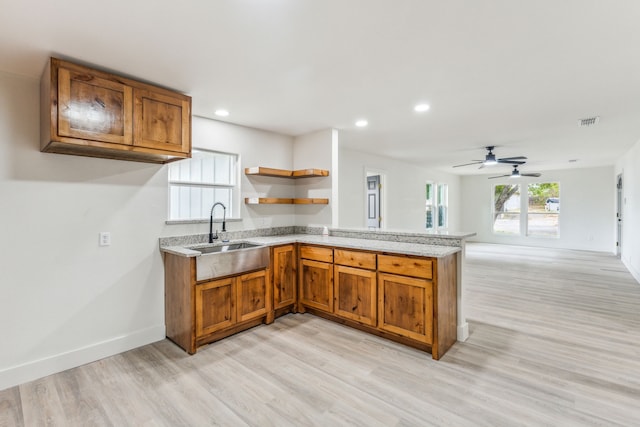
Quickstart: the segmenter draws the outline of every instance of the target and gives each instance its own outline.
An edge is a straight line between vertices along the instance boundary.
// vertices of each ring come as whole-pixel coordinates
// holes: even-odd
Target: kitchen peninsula
[[[165,304],[167,337],[191,354],[199,347],[261,323],[271,323],[277,317],[290,313],[309,313],[430,352],[437,360],[457,341],[466,340],[466,324],[462,310],[462,267],[464,256],[464,240],[474,233],[432,234],[331,228],[329,237],[321,235],[321,228],[307,227],[282,227],[227,233],[232,242],[243,241],[251,246],[268,248],[269,260],[232,276],[218,277],[204,277],[197,272],[199,263],[208,259],[211,248],[204,235],[162,238],[159,243],[165,259]],[[216,242],[214,251],[220,254],[233,246]]]

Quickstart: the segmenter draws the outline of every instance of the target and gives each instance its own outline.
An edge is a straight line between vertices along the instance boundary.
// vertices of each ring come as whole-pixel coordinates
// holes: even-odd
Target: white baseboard
[[[125,335],[59,354],[0,370],[0,391],[15,386],[76,367],[164,339],[165,335],[165,325],[160,325],[141,330]]]
[[[469,336],[469,329],[467,321],[463,324],[459,324],[457,328],[457,340],[463,342],[467,340]]]
[[[622,262],[629,271],[636,281],[640,284],[640,272],[636,271],[631,264],[631,262],[623,257],[621,257]]]

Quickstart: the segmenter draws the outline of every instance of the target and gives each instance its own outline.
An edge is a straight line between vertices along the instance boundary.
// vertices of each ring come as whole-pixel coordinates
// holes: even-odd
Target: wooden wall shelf
[[[321,169],[312,169],[289,170],[261,167],[255,167],[245,168],[245,175],[250,176],[263,176],[283,178],[292,178],[325,177],[329,176],[329,171]],[[327,205],[330,199],[324,198],[281,198],[257,197],[255,198],[245,198],[245,204],[257,205],[258,204],[298,204],[305,205],[318,204]]]
[[[292,178],[297,179],[297,178],[320,177],[325,177],[329,176],[329,171],[321,169],[311,169],[289,170],[261,167],[251,167],[249,168],[245,168],[245,175],[252,176],[266,176],[273,177]]]
[[[326,204],[330,201],[326,198],[245,198],[245,204]]]

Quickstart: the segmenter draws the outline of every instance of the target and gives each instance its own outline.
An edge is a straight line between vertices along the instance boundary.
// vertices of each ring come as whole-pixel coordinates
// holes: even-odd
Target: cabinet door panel
[[[165,151],[190,152],[190,103],[184,99],[135,88],[134,93],[134,108],[135,128],[133,145],[142,147],[157,149]]]
[[[234,306],[235,286],[235,278],[229,278],[205,283],[196,286],[196,336],[200,337],[233,325],[236,323],[236,311]]]
[[[78,138],[102,142],[132,145],[132,88],[117,82],[97,77],[90,72],[73,71],[65,68],[58,68],[58,135],[65,137]]]
[[[380,328],[401,335],[428,343],[432,343],[433,333],[433,319],[432,282],[426,280],[383,273],[379,273],[378,280],[379,287],[378,292],[378,305],[379,309],[378,318]]]
[[[268,303],[268,278],[265,270],[242,275],[237,278],[237,290],[238,294],[237,299],[238,303],[238,321],[240,322],[256,318],[265,315],[270,307]]]
[[[297,294],[296,289],[296,263],[294,245],[286,245],[288,246],[276,247],[273,250],[273,273],[274,281],[273,285],[274,293],[274,308],[278,309],[295,303]]]
[[[303,259],[300,262],[300,302],[309,306],[332,313],[333,311],[333,271],[332,264]]]
[[[372,271],[336,265],[334,268],[334,273],[336,300],[335,313],[346,318],[367,324],[375,327],[377,315],[376,310],[376,272]]]

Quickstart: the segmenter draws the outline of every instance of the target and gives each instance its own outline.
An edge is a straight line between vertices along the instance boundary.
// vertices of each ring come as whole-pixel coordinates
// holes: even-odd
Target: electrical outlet
[[[111,244],[111,233],[109,232],[100,232],[99,235],[99,246],[110,246]]]

